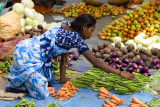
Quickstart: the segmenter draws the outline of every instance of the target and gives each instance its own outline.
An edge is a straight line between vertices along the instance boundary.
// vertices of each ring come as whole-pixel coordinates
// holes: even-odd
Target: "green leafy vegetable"
[[[151,100],[151,101],[146,103],[147,106],[150,107],[160,107],[160,98],[155,98]]]
[[[36,106],[33,101],[33,99],[30,101],[27,100],[29,99],[22,99],[19,103],[14,106],[8,106],[11,107],[36,107]]]
[[[50,102],[46,107],[62,107],[60,106],[59,106],[55,103]]]

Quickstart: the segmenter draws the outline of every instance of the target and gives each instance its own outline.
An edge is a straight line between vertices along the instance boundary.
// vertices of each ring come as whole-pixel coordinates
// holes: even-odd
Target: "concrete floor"
[[[86,40],[86,42],[90,49],[91,50],[93,46],[98,44],[106,42],[106,40],[101,40],[98,35],[98,34],[105,26],[110,24],[110,23],[114,21],[111,17],[112,16],[105,16],[107,17],[103,17],[99,19],[97,19],[97,22],[95,30],[92,37],[90,39]],[[82,62],[78,61],[74,62],[74,65],[70,68],[73,70],[82,71],[86,70],[90,68],[92,67],[92,64],[91,64],[81,55],[79,59],[83,61],[86,64],[83,64],[87,66],[84,67],[84,66],[80,66]],[[65,18],[63,14],[56,14],[48,13],[44,15],[45,17],[45,21],[48,23],[54,22],[55,21],[53,17],[55,16],[59,16],[64,17],[63,21],[68,21],[70,22],[75,19],[73,17]],[[76,2],[74,3],[79,3],[83,1],[80,0],[66,0],[65,6],[68,6],[70,4]],[[54,5],[53,8],[54,9],[60,9],[64,6],[57,5]],[[99,0],[105,4],[107,4],[107,0]],[[117,18],[116,19],[120,17],[120,15],[115,17]],[[88,68],[86,69],[85,68],[85,67]],[[82,70],[83,68],[85,69],[83,70]],[[75,50],[74,48],[73,50]]]

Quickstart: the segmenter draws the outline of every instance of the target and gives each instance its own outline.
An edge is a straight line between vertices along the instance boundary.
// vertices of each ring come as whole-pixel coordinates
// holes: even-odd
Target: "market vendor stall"
[[[107,105],[111,102],[118,107],[132,107],[131,105],[133,104],[135,99],[140,102],[142,107],[146,107],[145,104],[149,107],[159,107],[158,102],[160,98],[160,92],[159,81],[160,75],[159,71],[160,65],[159,49],[158,45],[159,41],[159,31],[155,30],[153,33],[158,35],[148,38],[148,30],[144,33],[140,33],[141,35],[137,36],[131,40],[124,40],[121,37],[119,31],[121,30],[116,31],[118,27],[117,24],[122,27],[119,18],[122,16],[118,15],[116,17],[108,16],[104,17],[100,16],[100,19],[97,19],[97,27],[94,32],[92,37],[88,40],[85,41],[88,43],[90,49],[99,60],[104,62],[116,69],[120,70],[122,72],[133,72],[137,78],[134,80],[128,80],[123,78],[118,75],[106,73],[97,68],[96,68],[81,55],[79,55],[75,49],[69,52],[69,59],[67,63],[68,70],[66,72],[67,77],[71,78],[69,85],[64,84],[60,84],[59,81],[55,81],[54,88],[48,88],[50,95],[46,99],[40,100],[32,98],[27,95],[23,95],[19,97],[14,97],[14,101],[8,101],[0,100],[1,106],[4,107],[13,106],[19,103],[27,105],[32,103],[33,107],[46,107],[48,104],[55,103],[59,106],[66,107],[101,107]],[[6,76],[5,74],[10,72],[10,67],[12,64],[12,58],[13,50],[9,52],[10,54],[6,54],[7,50],[6,47],[10,44],[14,47],[17,43],[24,39],[31,38],[36,35],[36,36],[41,35],[46,31],[58,23],[47,21],[55,16],[59,16],[64,17],[63,15],[57,14],[52,14],[58,12],[54,9],[52,13],[44,14],[39,13],[34,10],[33,7],[24,7],[22,3],[17,4],[13,5],[15,11],[19,11],[17,15],[18,15],[22,18],[19,18],[22,27],[18,28],[17,32],[22,32],[13,34],[14,38],[4,38],[4,36],[0,37],[3,39],[0,43],[0,53],[3,51],[4,54],[0,55],[1,60],[0,65],[0,80],[4,80],[3,86],[3,90],[6,85]],[[82,8],[79,6],[86,6],[84,11],[92,10],[92,12],[87,12],[92,15],[93,15],[95,7],[87,6],[79,0],[77,5],[73,1],[69,0],[66,4],[60,11],[70,12],[74,16],[69,18],[64,18],[64,20],[71,22],[76,14],[72,11],[76,8]],[[62,57],[55,57],[52,61],[52,66],[54,70],[55,80],[59,80],[60,74],[60,61]],[[106,5],[102,8],[110,8],[106,11],[110,11],[114,8],[110,5]],[[156,30],[159,23],[158,21],[154,27]],[[101,87],[105,88],[105,92],[100,91]],[[114,102],[113,99],[116,99],[120,101],[119,103]],[[16,99],[23,97],[25,100],[18,100]],[[119,8],[115,6],[115,8],[121,11],[122,7]],[[113,34],[115,34],[120,37],[111,38],[115,36]],[[114,25],[111,27],[106,25],[112,24]],[[59,93],[62,91],[68,94]],[[108,1],[102,1],[104,4]],[[32,102],[28,103],[26,99]],[[136,25],[135,21],[132,25]],[[19,6],[22,7],[20,11]],[[130,16],[129,13],[128,11],[127,15]],[[110,13],[109,15],[115,15],[111,13]],[[65,96],[67,98],[60,98]],[[66,5],[72,3],[72,5]],[[157,105],[153,106],[153,103]],[[110,33],[111,32],[111,35],[107,35]],[[159,11],[156,13],[159,14]],[[27,35],[27,38],[24,37]],[[106,28],[108,28],[106,32]],[[109,39],[106,37],[110,37]],[[5,54],[7,57],[6,59]]]

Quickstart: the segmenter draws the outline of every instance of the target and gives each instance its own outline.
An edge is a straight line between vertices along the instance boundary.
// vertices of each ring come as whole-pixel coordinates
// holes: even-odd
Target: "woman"
[[[73,22],[72,21],[70,27],[68,22],[64,21],[58,24],[50,30],[49,30],[42,35],[33,37],[20,42],[16,45],[13,56],[13,64],[10,69],[11,73],[7,75],[8,79],[8,82],[6,88],[7,91],[20,92],[28,92],[30,96],[38,99],[42,99],[48,97],[49,93],[46,83],[47,81],[52,88],[54,83],[54,77],[51,58],[60,55],[62,56],[60,68],[60,83],[64,83],[69,80],[65,76],[65,72],[66,68],[65,63],[67,60],[67,52],[72,48],[77,48],[80,54],[84,55],[84,57],[96,67],[104,71],[109,73],[113,73],[125,78],[132,79],[134,78],[134,74],[127,72],[121,72],[118,70],[111,67],[105,63],[97,59],[96,58],[89,49],[84,40],[90,38],[96,26],[96,19],[92,16],[88,14],[81,14],[83,15],[79,15]]]

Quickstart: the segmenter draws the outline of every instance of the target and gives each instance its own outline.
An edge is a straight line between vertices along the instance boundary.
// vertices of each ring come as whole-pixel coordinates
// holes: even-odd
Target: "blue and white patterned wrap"
[[[89,50],[88,46],[86,44],[82,39],[78,33],[69,31],[66,30],[61,27],[61,24],[64,23],[69,25],[69,23],[64,21],[64,22],[59,23],[50,30],[49,30],[42,35],[38,36],[33,36],[32,38],[24,40],[18,43],[15,47],[13,55],[13,63],[10,69],[11,73],[8,74],[7,77],[9,81],[8,82],[6,88],[7,91],[22,92],[26,92],[26,90],[29,92],[32,97],[41,99],[41,97],[39,96],[48,96],[48,92],[47,88],[42,83],[43,80],[44,84],[47,80],[52,87],[54,83],[54,75],[51,58],[55,57],[56,56],[61,55],[69,51],[69,49],[73,48],[77,48],[80,53],[82,53],[87,50]],[[36,92],[30,88],[29,84],[35,86],[38,90],[38,86],[39,87],[45,91],[47,92]],[[36,75],[38,73],[39,76],[36,77],[32,75]],[[39,95],[43,93],[46,93],[47,95]],[[26,82],[30,80],[30,83]],[[34,95],[30,93],[35,93]]]

